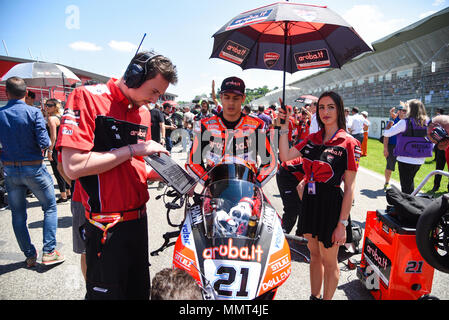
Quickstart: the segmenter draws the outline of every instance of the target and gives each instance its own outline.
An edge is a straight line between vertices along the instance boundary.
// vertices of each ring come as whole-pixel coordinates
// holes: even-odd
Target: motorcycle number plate
[[[257,293],[261,268],[260,263],[254,262],[235,261],[229,260],[222,260],[206,259],[204,262],[205,275],[212,285],[216,292],[219,299],[253,299]]]

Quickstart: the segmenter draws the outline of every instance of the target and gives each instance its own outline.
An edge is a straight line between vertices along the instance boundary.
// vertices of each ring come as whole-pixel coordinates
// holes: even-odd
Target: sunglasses
[[[53,104],[47,104],[44,106],[49,107],[54,107],[57,105]]]

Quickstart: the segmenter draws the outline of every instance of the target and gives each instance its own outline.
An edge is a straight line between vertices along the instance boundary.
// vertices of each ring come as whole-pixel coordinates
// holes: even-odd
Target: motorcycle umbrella
[[[292,73],[303,70],[319,68],[339,68],[348,61],[364,52],[371,51],[370,47],[366,44],[351,26],[337,14],[325,6],[308,5],[286,2],[279,2],[242,13],[232,19],[213,35],[214,41],[213,50],[210,58],[219,58],[239,65],[243,70],[255,68],[260,69],[279,70],[283,71],[283,101],[285,101],[285,80],[286,72]]]
[[[301,96],[295,100],[297,102],[309,104],[313,102],[317,102],[318,101],[318,97],[311,95],[303,95]]]
[[[41,62],[30,62],[28,63],[24,63],[18,64],[13,67],[2,77],[1,81],[5,81],[14,76],[22,78],[28,86],[37,87],[51,87],[61,85],[65,86],[66,83],[72,84],[81,81],[74,73],[67,68],[58,64]]]

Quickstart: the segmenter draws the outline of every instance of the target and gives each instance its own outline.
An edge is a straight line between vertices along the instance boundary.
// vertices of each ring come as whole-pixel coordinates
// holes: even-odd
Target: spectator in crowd
[[[444,170],[445,165],[446,163],[446,159],[445,150],[441,150],[436,146],[434,147],[435,157],[435,162],[436,162],[435,166],[435,170]],[[434,178],[434,182],[433,187],[431,191],[433,192],[437,192],[439,190],[442,176],[440,175],[435,175]],[[444,109],[440,108],[439,107],[436,111],[436,116],[445,114],[444,113]],[[448,185],[448,191],[449,189],[449,183]]]
[[[251,107],[249,105],[245,105],[244,107],[243,105],[242,112],[245,115],[251,115]]]
[[[70,190],[70,186],[65,180],[61,174],[58,169],[58,159],[57,152],[55,147],[61,121],[61,113],[60,102],[56,99],[47,99],[45,106],[47,117],[47,128],[50,138],[51,144],[47,152],[47,156],[52,168],[54,176],[57,182],[60,193],[60,197],[55,203],[60,203],[67,202],[71,195]]]
[[[172,118],[174,123],[177,127],[178,128],[183,128],[183,112],[179,106],[177,106],[175,107],[175,111],[172,115]]]
[[[171,104],[169,103],[164,103],[163,106],[164,125],[165,129],[165,146],[167,150],[167,151],[171,152],[172,148],[172,142],[171,135],[173,131],[178,127],[175,125],[170,113],[171,109]]]
[[[346,126],[346,130],[349,134],[350,133],[350,129],[352,124],[352,116],[350,115],[350,111],[348,107],[345,107],[344,113],[345,111]]]
[[[186,152],[190,147],[192,138],[192,134],[194,119],[195,115],[190,111],[190,107],[188,106],[184,106],[184,111],[183,126],[185,130],[186,130],[188,134],[183,134],[182,136],[182,140],[183,152]]]
[[[396,157],[394,153],[394,150],[396,146],[396,136],[386,137],[384,136],[383,140],[384,150],[384,155],[386,159],[385,177],[384,190],[387,190],[390,186],[390,181],[392,172],[395,171],[396,161]],[[396,113],[394,107],[390,109],[390,119],[387,124],[386,129],[390,128],[395,124],[399,122],[400,120],[405,118],[407,110],[405,104],[401,101],[400,105],[397,108],[398,111]]]
[[[361,114],[365,119],[365,121],[363,125],[363,140],[361,150],[362,148],[362,155],[360,156],[367,156],[368,135],[369,130],[370,122],[368,119],[368,112],[366,111],[362,111]]]
[[[303,108],[302,107],[301,115],[299,120],[298,131],[299,129],[297,143],[298,143],[302,141],[309,135],[310,123],[311,123],[310,118],[310,114],[307,109]]]
[[[346,124],[344,114],[344,106],[341,98],[336,92],[324,92],[318,100],[317,120],[321,130],[314,134],[310,134],[306,139],[296,146],[289,148],[286,135],[287,123],[281,126],[281,134],[279,146],[281,161],[287,161],[301,157],[303,161],[304,178],[298,186],[298,192],[302,202],[302,206],[299,233],[303,234],[308,240],[308,247],[310,251],[310,260],[311,300],[318,300],[323,286],[323,299],[332,299],[339,280],[338,254],[339,246],[352,241],[352,231],[350,221],[350,212],[354,195],[356,174],[361,152],[359,142],[346,132]],[[279,117],[286,119],[286,114],[281,110]],[[340,184],[344,180],[344,194],[340,188]]]
[[[176,105],[172,114],[171,117],[175,126],[177,127],[177,129],[172,137],[172,142],[173,146],[178,144],[178,143],[182,141],[183,134],[184,135],[188,135],[187,131],[183,129],[183,120],[184,114],[181,107],[178,105]],[[182,149],[180,149],[179,152],[182,152]]]
[[[188,130],[192,130],[194,121],[195,115],[191,112],[190,107],[186,106],[184,108],[184,125],[183,123],[184,128]]]
[[[199,104],[195,104],[193,110],[190,111],[195,115],[193,116],[195,116],[199,114],[201,110],[201,105]]]
[[[317,102],[315,101],[313,101],[308,109],[311,114],[310,118],[311,124],[310,122],[309,134],[315,133],[319,131],[320,129],[317,120],[317,114],[316,116],[317,110]]]
[[[265,109],[266,108],[262,105],[261,104],[258,108],[257,117],[264,121],[265,125],[265,127],[264,127],[266,130],[269,129],[272,123],[272,121],[271,117],[270,117],[264,113]]]
[[[152,279],[151,300],[203,300],[202,290],[193,277],[191,276],[184,270],[176,268],[165,268],[158,272]]]
[[[384,131],[384,136],[389,137],[397,135],[397,142],[393,153],[396,155],[398,164],[401,188],[401,191],[408,194],[412,193],[414,189],[414,177],[427,157],[432,157],[433,144],[425,138],[429,120],[427,116],[424,104],[420,101],[415,99],[407,101],[407,113],[406,118],[401,120],[389,129]]]
[[[28,89],[27,94],[25,98],[25,103],[30,106],[35,106],[35,100],[36,96],[35,93],[29,90]]]
[[[359,113],[359,109],[357,107],[353,107],[352,110],[352,114],[350,131],[351,135],[355,138],[362,144],[363,142],[363,126],[365,122],[365,118]]]
[[[202,119],[211,117],[212,115],[209,111],[210,108],[207,100],[202,100],[200,103],[201,109],[199,113],[195,116],[194,121],[199,121]]]
[[[45,121],[40,110],[29,106],[25,103],[26,85],[23,79],[16,77],[11,77],[6,82],[6,94],[8,98],[8,104],[0,109],[0,142],[2,146],[1,160],[4,166],[5,181],[9,204],[12,214],[12,223],[15,235],[20,248],[26,258],[26,267],[32,267],[36,265],[38,253],[31,241],[27,225],[27,215],[25,193],[27,188],[31,190],[37,198],[44,212],[43,233],[43,250],[42,263],[48,265],[63,262],[63,257],[56,249],[57,211],[53,180],[43,161],[45,151],[50,145],[50,140],[45,125]]]
[[[294,106],[293,109],[293,113],[291,116],[292,124],[293,128],[292,135],[292,145],[296,144],[297,142],[298,141],[300,128],[299,127],[300,116],[299,109],[298,107]]]
[[[163,145],[165,144],[165,139],[166,135],[165,131],[164,118],[163,112],[161,110],[159,104],[156,103],[150,112],[151,116],[151,139],[154,141]]]
[[[276,113],[277,107],[275,104],[270,105],[265,111],[265,115],[266,114],[271,117],[271,118],[273,122],[276,117],[277,117]]]
[[[97,85],[93,90],[82,86],[75,89],[69,96],[58,139],[57,149],[61,149],[64,171],[72,179],[79,179],[83,190],[82,199],[88,221],[83,228],[86,238],[86,287],[88,300],[149,299],[150,287],[147,216],[146,211],[148,198],[147,181],[151,176],[142,157],[158,153],[169,154],[165,148],[151,139],[150,126],[151,119],[148,110],[143,106],[149,102],[154,104],[170,85],[177,82],[177,69],[168,58],[148,52],[139,52],[132,59],[122,78],[109,80],[106,84]],[[72,114],[80,114],[76,124],[64,122]]]

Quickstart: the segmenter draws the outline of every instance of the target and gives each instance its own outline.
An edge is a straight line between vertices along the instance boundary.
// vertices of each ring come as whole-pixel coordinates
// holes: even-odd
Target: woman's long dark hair
[[[316,117],[318,124],[321,129],[324,129],[324,124],[320,118],[319,115],[319,110],[320,100],[324,97],[330,97],[334,102],[337,108],[337,124],[339,129],[342,129],[346,131],[346,120],[344,112],[344,104],[342,99],[340,95],[335,92],[331,91],[326,91],[321,94],[318,100],[316,113]]]

